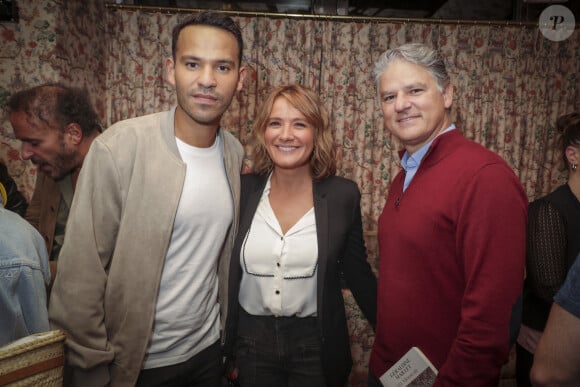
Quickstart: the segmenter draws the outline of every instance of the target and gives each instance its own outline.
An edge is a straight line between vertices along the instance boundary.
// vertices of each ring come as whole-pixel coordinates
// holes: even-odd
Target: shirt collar
[[[421,148],[411,155],[406,151],[405,151],[401,160],[401,164],[404,170],[407,171],[411,168],[417,168],[426,154],[429,148],[436,137],[442,134],[450,131],[456,129],[455,125],[452,123],[451,125],[441,132],[434,138],[430,141],[422,146]]]

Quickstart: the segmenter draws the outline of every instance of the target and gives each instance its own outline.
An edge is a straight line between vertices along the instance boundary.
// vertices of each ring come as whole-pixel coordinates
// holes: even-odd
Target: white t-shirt
[[[218,268],[219,253],[233,219],[233,201],[224,165],[220,140],[217,136],[215,143],[209,148],[196,148],[185,143],[176,138],[179,151],[183,160],[187,165],[186,176],[161,279],[156,309],[153,331],[143,368],[154,368],[177,364],[187,360],[219,339]]]

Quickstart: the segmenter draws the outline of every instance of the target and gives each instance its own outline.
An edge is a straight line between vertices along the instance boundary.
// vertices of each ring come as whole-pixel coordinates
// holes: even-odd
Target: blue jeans
[[[325,381],[321,363],[321,351],[316,317],[301,318],[292,317],[254,316],[247,313],[241,308],[238,329],[236,356],[239,373],[240,387],[325,387]]]
[[[170,387],[219,387],[221,383],[223,368],[221,358],[221,346],[219,340],[217,342],[206,348],[185,362],[170,366],[147,369],[141,371],[135,387],[159,387],[163,386]]]

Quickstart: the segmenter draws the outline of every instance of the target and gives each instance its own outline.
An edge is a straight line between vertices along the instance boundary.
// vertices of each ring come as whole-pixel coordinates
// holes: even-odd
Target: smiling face
[[[169,83],[173,85],[176,90],[178,107],[176,113],[176,120],[182,122],[187,127],[206,126],[217,127],[223,114],[229,106],[235,93],[242,88],[245,71],[239,64],[239,49],[237,41],[233,34],[219,28],[203,25],[190,25],[181,30],[176,46],[175,59],[169,57],[166,62],[166,69]]]
[[[306,169],[310,172],[310,160],[314,147],[314,129],[303,114],[289,103],[287,99],[283,97],[279,97],[274,101],[264,134],[264,141],[266,149],[276,168],[287,169]]]
[[[398,59],[391,62],[379,78],[379,96],[385,125],[392,134],[399,139],[407,151],[411,154],[433,139],[450,125],[450,121],[447,110],[451,107],[453,92],[452,85],[447,85],[444,90],[440,91],[435,80],[429,71],[423,67],[403,60]]]
[[[41,170],[55,180],[60,180],[77,168],[78,165],[76,148],[72,137],[50,126],[46,123],[38,119],[31,117],[24,111],[17,111],[10,114],[10,121],[16,138],[22,142],[21,149],[21,157],[25,160],[31,160]]]

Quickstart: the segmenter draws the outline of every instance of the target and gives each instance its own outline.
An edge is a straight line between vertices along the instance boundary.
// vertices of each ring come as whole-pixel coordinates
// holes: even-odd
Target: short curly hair
[[[63,131],[66,126],[71,123],[76,123],[80,126],[84,137],[99,132],[103,132],[98,115],[91,103],[87,92],[83,89],[66,86],[60,83],[46,83],[41,85],[20,91],[12,95],[8,101],[7,106],[9,112],[24,112],[28,115],[46,123],[49,127]]]

